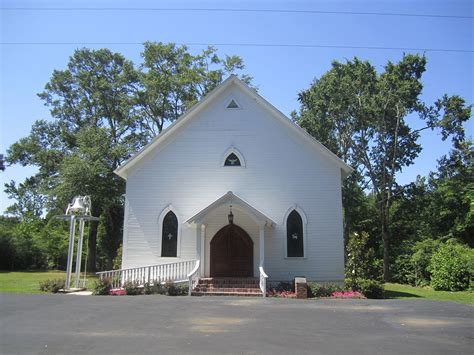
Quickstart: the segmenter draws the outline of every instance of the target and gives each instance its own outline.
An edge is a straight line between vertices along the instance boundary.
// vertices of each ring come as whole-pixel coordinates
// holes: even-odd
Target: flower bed
[[[112,289],[109,291],[109,295],[115,296],[119,296],[126,295],[126,293],[125,289],[121,288],[116,288],[118,289]]]
[[[336,291],[332,293],[331,298],[348,299],[360,299],[365,298],[360,292],[350,290],[352,291]]]
[[[267,296],[270,297],[289,298],[296,298],[296,293],[291,291],[285,290],[277,290],[274,289],[267,291]]]

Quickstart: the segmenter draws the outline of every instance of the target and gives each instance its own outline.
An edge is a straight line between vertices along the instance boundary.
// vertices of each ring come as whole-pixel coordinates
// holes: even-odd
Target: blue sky
[[[276,9],[420,14],[466,16],[472,18],[457,18],[409,16],[381,16],[346,14],[248,12],[226,12],[123,10],[88,11],[84,10],[65,11],[57,10],[1,10],[0,81],[0,153],[4,153],[11,144],[28,134],[33,122],[38,119],[50,119],[49,111],[35,94],[41,92],[54,69],[63,69],[75,48],[82,47],[96,48],[105,47],[120,52],[136,63],[140,62],[141,44],[122,44],[126,42],[141,43],[148,40],[166,42],[300,44],[343,46],[462,49],[473,51],[474,11],[472,1],[449,0],[359,1],[203,1],[89,1],[14,1],[2,0],[1,8],[81,7],[146,8],[219,8]],[[298,109],[297,93],[308,87],[313,79],[320,76],[329,69],[332,60],[342,61],[356,56],[371,61],[380,71],[388,60],[399,61],[404,50],[386,50],[330,48],[254,47],[227,45],[217,46],[220,54],[237,54],[244,59],[247,73],[254,77],[253,83],[259,87],[259,93],[287,115],[293,110]],[[470,103],[474,102],[473,53],[443,52],[428,52],[428,67],[423,79],[424,84],[423,99],[429,103],[444,94],[459,94]],[[436,168],[436,160],[451,149],[449,143],[442,143],[439,134],[425,131],[420,140],[424,149],[414,165],[404,170],[398,179],[402,183],[413,181],[417,174],[425,175]],[[10,203],[3,192],[3,183],[12,180],[21,181],[34,172],[34,168],[13,166],[0,174],[2,189],[0,197],[0,214]],[[103,43],[98,45],[59,44],[51,45],[44,42]],[[466,126],[468,135],[473,136],[473,119]],[[4,44],[19,42],[41,42],[44,44]],[[409,122],[416,128],[421,125],[412,117]],[[191,46],[191,51],[199,51],[203,46]]]

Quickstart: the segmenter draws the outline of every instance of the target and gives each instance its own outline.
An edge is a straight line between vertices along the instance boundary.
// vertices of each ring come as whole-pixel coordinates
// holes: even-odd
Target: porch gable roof
[[[273,220],[255,208],[235,194],[231,191],[228,191],[227,193],[215,201],[187,220],[187,223],[191,224],[194,223],[202,223],[208,214],[219,207],[225,204],[230,204],[241,207],[250,213],[257,223],[263,223],[268,226],[272,226],[276,224]]]

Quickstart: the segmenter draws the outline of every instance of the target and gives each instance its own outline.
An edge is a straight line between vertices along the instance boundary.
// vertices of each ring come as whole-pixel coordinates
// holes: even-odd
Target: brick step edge
[[[220,284],[218,285],[214,284],[210,285],[206,284],[199,284],[195,287],[208,288],[232,288],[236,289],[236,288],[240,289],[241,288],[256,289],[260,289],[260,287],[259,285],[245,284],[240,284],[242,285],[236,284],[237,285],[231,284]]]
[[[200,286],[196,287],[194,291],[197,292],[204,292],[202,293],[211,292],[231,292],[238,293],[240,292],[245,293],[261,293],[261,290],[258,288],[207,288],[199,287]]]
[[[193,296],[231,296],[252,297],[262,297],[262,293],[253,293],[233,292],[198,292],[194,291],[190,294]]]
[[[240,281],[232,280],[225,281],[215,280],[199,280],[199,284],[208,284],[231,285],[239,285],[246,284],[257,285],[259,284],[259,280],[255,281],[251,280]]]

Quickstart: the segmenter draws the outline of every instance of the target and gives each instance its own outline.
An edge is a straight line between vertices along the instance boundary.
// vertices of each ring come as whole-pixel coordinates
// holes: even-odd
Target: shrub
[[[410,249],[407,253],[403,253],[397,256],[394,260],[391,265],[391,281],[396,283],[405,284],[415,285],[415,271],[412,262],[412,257]]]
[[[94,283],[93,290],[93,295],[109,295],[109,293],[111,289],[111,280],[108,278],[103,278],[98,280]]]
[[[155,294],[165,295],[167,292],[166,288],[160,282],[155,280],[151,283],[145,283],[144,286],[144,294],[148,295]]]
[[[368,279],[381,279],[382,275],[383,263],[381,259],[377,257],[376,252],[372,245],[368,232],[362,232],[360,233],[354,233],[350,236],[347,247],[347,251],[346,274],[346,278],[359,279],[357,278]]]
[[[139,287],[139,284],[135,282],[126,281],[123,287],[125,290],[127,295],[139,295],[143,293],[143,289]]]
[[[311,282],[309,283],[308,284],[308,297],[313,298],[318,297],[331,297],[334,292],[338,292],[343,291],[343,288],[336,284],[326,283],[317,283]]]
[[[417,286],[425,286],[429,284],[431,277],[430,262],[434,252],[439,246],[439,241],[431,239],[427,239],[422,241],[415,243],[412,249],[413,253],[411,256],[410,261],[413,268],[414,278],[413,283]]]
[[[374,280],[362,279],[358,279],[356,288],[357,287],[356,291],[360,291],[364,296],[370,299],[376,299],[383,298],[384,294],[384,287],[382,283],[378,281]]]
[[[433,254],[430,262],[431,278],[431,285],[435,290],[458,291],[469,289],[471,274],[470,276],[469,266],[472,262],[473,253],[469,248],[449,241],[441,246],[437,252]]]
[[[39,283],[39,287],[41,291],[46,292],[57,293],[60,289],[64,289],[65,287],[65,280],[61,279],[49,279]]]
[[[188,285],[182,284],[176,284],[171,282],[167,282],[164,286],[166,290],[166,294],[170,296],[183,296],[188,294]]]

